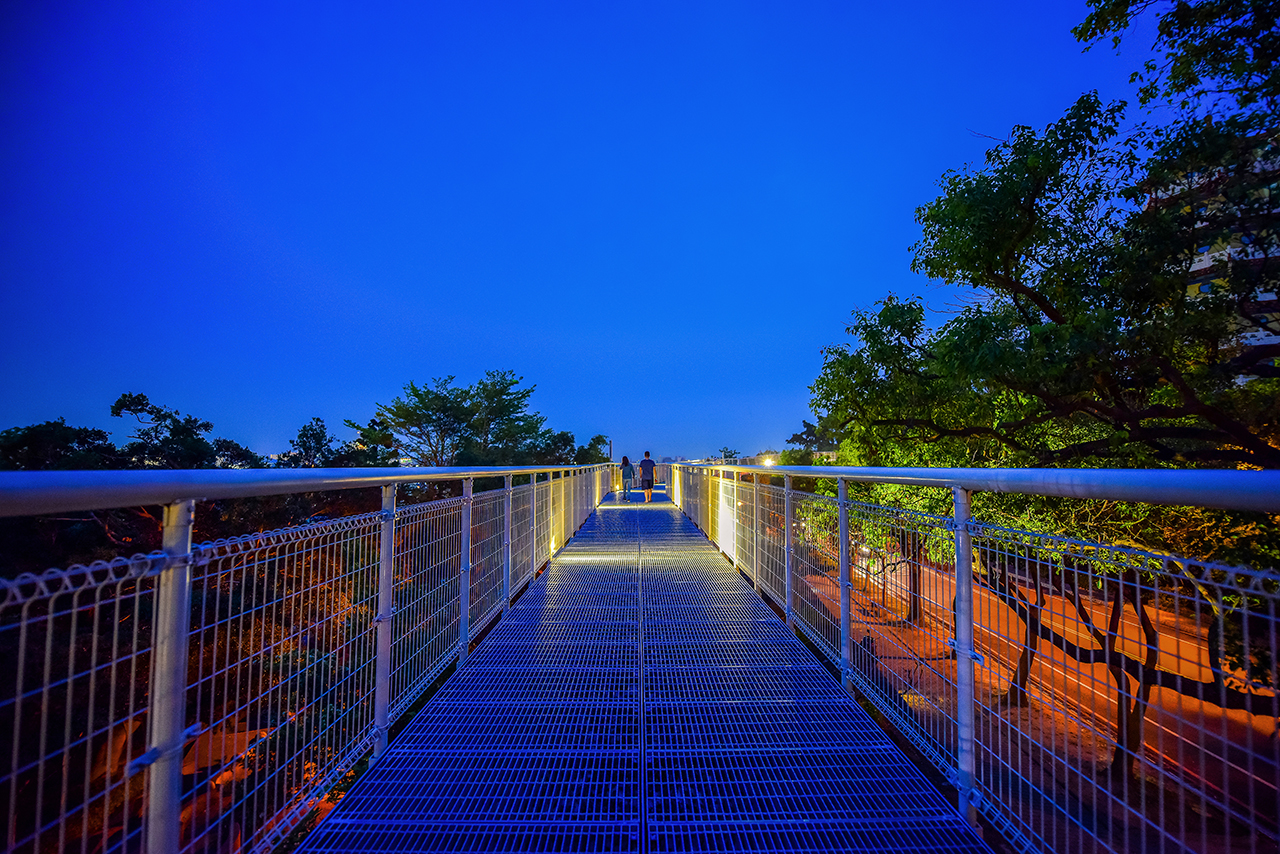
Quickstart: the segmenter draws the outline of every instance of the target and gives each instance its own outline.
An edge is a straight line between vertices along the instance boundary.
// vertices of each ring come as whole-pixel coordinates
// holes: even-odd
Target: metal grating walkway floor
[[[305,842],[305,852],[505,852],[900,851],[987,852],[986,846],[717,551],[672,504],[603,504],[467,661]]]

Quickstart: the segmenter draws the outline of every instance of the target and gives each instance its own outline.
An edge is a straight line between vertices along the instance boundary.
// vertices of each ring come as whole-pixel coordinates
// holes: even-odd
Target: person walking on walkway
[[[651,502],[654,483],[654,471],[656,464],[650,457],[650,451],[644,451],[644,459],[639,462],[639,466],[641,471],[641,488],[644,490],[646,503]]]
[[[622,500],[630,502],[629,493],[634,475],[634,469],[627,456],[624,455],[621,463],[621,471],[623,487],[623,493]]]

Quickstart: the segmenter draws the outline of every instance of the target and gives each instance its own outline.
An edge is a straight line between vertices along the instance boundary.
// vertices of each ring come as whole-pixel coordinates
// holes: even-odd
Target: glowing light
[[[776,465],[776,461],[771,458],[765,458],[762,463],[766,466],[772,466]]]

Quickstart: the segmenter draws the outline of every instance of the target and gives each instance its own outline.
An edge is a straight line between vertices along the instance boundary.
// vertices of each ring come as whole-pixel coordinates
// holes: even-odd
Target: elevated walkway
[[[601,506],[465,663],[313,833],[302,852],[507,852],[896,851],[987,852],[987,847],[722,556],[675,507],[656,496],[652,505],[609,502]]]

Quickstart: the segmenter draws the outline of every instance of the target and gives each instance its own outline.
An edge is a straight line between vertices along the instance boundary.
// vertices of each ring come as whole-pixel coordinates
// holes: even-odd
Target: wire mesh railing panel
[[[762,588],[779,604],[785,605],[786,530],[787,526],[785,493],[782,488],[761,484],[758,492],[760,503],[758,543],[759,551],[759,568]]]
[[[563,480],[552,477],[548,482],[547,487],[548,496],[547,531],[547,538],[545,542],[546,553],[548,560],[563,542],[564,518],[565,503],[563,493]]]
[[[1047,849],[1082,851],[1124,851],[1139,837],[1144,851],[1274,851],[1280,848],[1280,742],[1276,660],[1280,579],[1274,574],[1117,547],[974,525],[975,645],[984,658],[977,668],[979,782],[999,817]]]
[[[8,814],[0,835],[8,852],[135,852],[150,846],[176,851],[270,850],[284,840],[369,751],[383,747],[382,714],[392,723],[407,711],[459,652],[463,499],[448,499],[373,513],[197,545],[177,558],[158,553],[0,581],[0,799]],[[612,472],[602,468],[549,480],[540,486],[538,531],[532,531],[534,491],[530,484],[510,492],[512,577],[516,587],[590,515]],[[475,496],[471,505],[469,602],[470,627],[478,634],[506,605],[506,490],[491,490]],[[187,549],[193,500],[166,506],[164,540]]]
[[[735,558],[735,553],[737,537],[735,529],[738,517],[736,505],[736,481],[729,476],[713,480],[713,497],[716,507],[716,526],[712,529],[714,533],[712,539],[720,549],[732,562]]]
[[[1130,548],[1018,531],[893,508],[847,501],[850,682],[963,791],[1015,848],[1030,851],[1276,852],[1280,847],[1280,704],[1277,668],[1280,628],[1280,577],[1273,571],[1213,564]],[[839,502],[792,491],[793,604],[796,623],[835,664],[841,650]],[[786,558],[785,490],[762,486],[759,492],[759,562],[763,587],[780,602],[785,595],[782,567]],[[677,472],[685,508],[697,506],[707,475],[698,470]],[[972,541],[970,596],[958,597],[957,544]],[[973,663],[958,664],[957,614],[973,629]],[[964,789],[967,767],[973,767],[972,790]]]
[[[391,715],[392,722],[414,702],[451,660],[459,641],[459,579],[461,568],[461,498],[453,498],[398,508],[396,515],[392,632]]]
[[[951,644],[954,636],[954,565],[941,562],[954,557],[954,539],[948,519],[876,505],[848,502],[849,523],[851,644],[850,663],[853,678],[860,692],[872,700],[939,769],[954,775],[956,743],[956,664]]]
[[[381,514],[367,515],[195,546],[190,630],[187,724],[200,730],[184,751],[182,768],[188,800],[183,816],[184,850],[223,850],[277,843],[372,743],[375,644],[371,630],[377,611],[378,554]]]
[[[549,546],[553,530],[550,513],[553,504],[551,491],[552,487],[550,480],[536,484],[536,505],[534,551],[533,564],[536,570],[544,564],[554,549]]]
[[[129,765],[145,752],[155,599],[155,575],[166,563],[165,555],[149,555],[0,580],[0,734],[0,802],[8,809],[4,843],[8,852],[112,852],[140,848],[146,774],[128,775]]]
[[[754,581],[755,575],[755,551],[756,527],[754,523],[754,509],[755,493],[751,482],[738,482],[736,490],[736,522],[735,563],[741,571]]]
[[[829,498],[794,492],[793,509],[795,520],[793,534],[792,583],[794,617],[812,641],[834,660],[839,660],[841,643],[841,600],[839,586],[838,512],[835,501]]]
[[[530,516],[532,509],[532,487],[528,484],[514,488],[512,500],[512,566],[511,593],[514,595],[518,589],[532,577],[533,571],[531,560],[534,536],[530,529]]]
[[[553,478],[553,483],[555,488],[553,509],[551,514],[554,526],[552,537],[549,550],[553,553],[561,547],[568,538],[571,507],[571,495],[569,489],[569,479],[565,477]]]
[[[705,484],[706,491],[705,500],[705,506],[707,510],[707,526],[705,530],[710,533],[711,539],[724,549],[716,537],[721,536],[721,516],[724,505],[722,483],[722,478],[713,472],[708,477]]]
[[[479,634],[495,614],[499,613],[504,605],[503,588],[505,565],[503,552],[505,516],[505,490],[493,490],[477,494],[473,501],[471,517],[471,576],[469,596],[469,632],[472,638]]]

